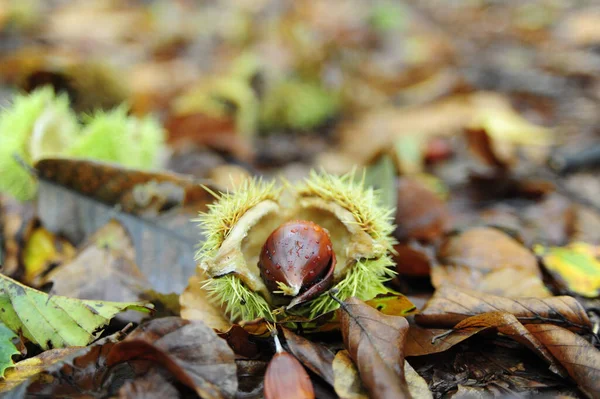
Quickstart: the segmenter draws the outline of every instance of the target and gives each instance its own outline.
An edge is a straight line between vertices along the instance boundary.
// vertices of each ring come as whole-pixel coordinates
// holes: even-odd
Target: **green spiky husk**
[[[48,107],[53,107],[62,117],[71,119],[70,123],[64,125],[69,127],[77,125],[76,116],[70,110],[68,97],[64,95],[56,95],[53,89],[49,86],[45,86],[29,94],[23,93],[15,96],[10,107],[1,111],[0,119],[0,192],[5,192],[21,201],[33,199],[37,191],[37,180],[15,159],[15,155],[19,157],[26,163],[31,165],[35,162],[28,150],[29,141],[36,121]],[[69,132],[74,137],[79,133],[75,131]]]
[[[275,187],[275,182],[265,182],[261,179],[254,179],[252,180],[245,180],[237,189],[234,193],[230,193],[212,194],[217,198],[215,202],[208,205],[208,211],[200,214],[198,218],[193,220],[199,223],[200,228],[205,232],[205,241],[195,254],[195,260],[200,260],[206,257],[210,257],[214,256],[232,228],[247,211],[261,202],[265,200],[276,200],[281,190]]]
[[[318,173],[313,171],[308,179],[294,189],[298,197],[317,197],[340,205],[352,214],[358,226],[373,239],[380,250],[375,257],[356,259],[349,267],[344,277],[332,287],[336,298],[342,300],[352,297],[367,300],[391,291],[384,285],[396,274],[392,267],[394,263],[388,253],[393,251],[394,240],[391,235],[394,229],[392,222],[392,210],[384,209],[378,204],[378,193],[370,188],[364,188],[364,184],[354,180],[354,175],[336,176]],[[217,276],[208,280],[202,287],[210,292],[210,296],[215,304],[224,308],[232,321],[251,320],[262,317],[272,321],[276,314],[282,317],[296,315],[312,319],[336,309],[340,305],[328,292],[324,292],[314,299],[282,312],[282,308],[275,310],[261,294],[250,289],[235,272],[224,276]],[[280,190],[275,188],[274,182],[268,183],[255,179],[246,181],[232,193],[217,195],[217,201],[209,206],[209,210],[197,219],[205,233],[205,241],[196,254],[196,260],[212,259],[218,252],[221,245],[227,237],[229,232],[246,212],[266,200],[278,201]]]
[[[127,107],[123,105],[109,111],[99,110],[85,117],[85,127],[81,136],[67,151],[67,155],[117,163],[128,167],[145,169],[153,166],[158,152],[163,144],[165,135],[160,125],[149,117],[142,119],[128,116]]]
[[[213,278],[206,281],[202,286],[209,294],[209,299],[219,306],[224,307],[226,314],[233,320],[253,320],[259,318],[264,318],[270,321],[275,321],[270,307],[266,300],[259,294],[247,288],[241,280],[233,274],[229,274],[218,278]]]

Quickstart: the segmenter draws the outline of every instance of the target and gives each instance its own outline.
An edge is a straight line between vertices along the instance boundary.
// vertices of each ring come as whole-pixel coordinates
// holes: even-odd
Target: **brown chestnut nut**
[[[328,232],[320,226],[311,221],[295,220],[280,225],[267,239],[260,254],[258,265],[263,279],[268,289],[273,293],[294,297],[288,307],[294,306],[312,298],[329,288],[333,282],[333,276],[336,260],[331,241]]]
[[[300,362],[292,355],[288,352],[284,351],[276,335],[275,337],[276,349],[276,353],[270,362],[265,373],[264,384],[264,395],[265,399],[278,399],[282,398],[293,399],[315,399],[314,387],[308,374]]]

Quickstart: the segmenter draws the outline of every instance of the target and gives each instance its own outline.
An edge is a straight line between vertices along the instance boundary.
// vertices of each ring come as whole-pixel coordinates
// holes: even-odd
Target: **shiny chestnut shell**
[[[295,304],[303,302],[319,294],[330,287],[333,281],[333,272],[336,261],[331,240],[327,231],[314,222],[302,220],[295,220],[283,224],[273,231],[264,244],[260,255],[258,265],[263,279],[268,289],[273,293],[278,293],[281,289],[278,283],[282,283],[292,289],[284,295],[297,297],[291,302]]]

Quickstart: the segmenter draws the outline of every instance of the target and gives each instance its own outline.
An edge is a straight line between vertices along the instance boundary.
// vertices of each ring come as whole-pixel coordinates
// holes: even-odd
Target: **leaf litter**
[[[0,390],[9,397],[47,396],[260,398],[276,391],[284,381],[292,384],[286,393],[319,398],[415,397],[419,398],[536,396],[597,397],[600,365],[598,259],[600,215],[598,113],[596,50],[600,43],[599,14],[595,7],[539,0],[530,4],[459,2],[448,8],[431,1],[416,3],[333,1],[192,3],[159,1],[121,4],[96,0],[88,2],[0,4],[0,27],[5,45],[0,55],[0,176],[0,288],[3,304],[0,352]],[[193,220],[208,210],[221,192],[231,192],[254,178],[285,177],[284,185],[295,186],[315,169],[339,175],[355,170],[353,183],[375,188],[393,223],[387,291],[365,301],[352,296],[337,303],[338,309],[314,318],[301,314],[233,323],[202,286],[206,280],[193,256],[205,240]],[[249,229],[241,246],[255,249],[263,245],[257,231]],[[336,247],[338,260],[352,247],[345,241]],[[342,225],[331,225],[328,231],[336,236]]]

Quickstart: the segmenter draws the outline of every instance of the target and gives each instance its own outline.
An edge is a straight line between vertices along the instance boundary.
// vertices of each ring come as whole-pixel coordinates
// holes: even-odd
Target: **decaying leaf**
[[[119,399],[132,399],[136,398],[155,399],[171,398],[180,396],[179,392],[163,375],[153,369],[146,375],[140,378],[127,381],[119,390]]]
[[[332,364],[332,367],[334,375],[334,388],[337,394],[343,399],[368,399],[368,394],[361,381],[358,371],[347,350],[342,350],[337,353]]]
[[[398,189],[395,220],[396,228],[394,235],[396,238],[403,241],[413,239],[424,241],[433,241],[440,237],[448,226],[449,217],[447,207],[441,198],[415,177],[402,177],[398,183]]]
[[[582,337],[565,328],[550,324],[530,324],[525,326],[533,336],[541,342],[561,365],[566,369],[568,373],[577,383],[582,391],[586,393],[589,398],[597,398],[600,394],[600,351]]]
[[[132,302],[128,303],[85,300],[79,300],[62,296],[52,296],[23,285],[5,276],[0,275],[0,320],[13,331],[19,331],[29,340],[45,349],[87,345],[96,338],[102,331],[101,327],[105,326],[117,313],[130,309],[142,312],[151,312],[152,304],[138,303]]]
[[[157,361],[171,372],[179,381],[193,389],[202,397],[213,398],[232,398],[237,389],[236,367],[234,354],[225,341],[218,337],[214,331],[201,322],[192,322],[174,317],[153,320],[140,326],[106,356],[108,365],[126,362],[131,363],[133,359],[144,360],[149,360],[151,365]]]
[[[196,266],[193,260],[197,243],[197,228],[192,221],[214,198],[199,181],[186,176],[170,173],[146,172],[101,162],[65,159],[44,159],[35,165],[40,177],[37,210],[42,223],[50,232],[62,234],[77,245],[98,230],[112,219],[118,220],[127,230],[133,240],[136,257],[135,262],[148,279],[154,289],[162,293],[181,292],[186,287],[188,278],[193,275]],[[208,184],[215,192],[220,190]],[[126,208],[129,213],[120,210]]]
[[[506,312],[512,314],[522,323],[539,323],[550,322],[563,325],[570,328],[587,330],[591,329],[591,322],[581,304],[573,298],[568,296],[559,296],[547,298],[506,298],[458,288],[450,285],[444,285],[438,289],[419,314],[415,315],[415,321],[422,325],[434,327],[445,327],[452,328],[461,321],[471,316],[491,312]]]
[[[582,242],[574,242],[564,247],[555,247],[545,248],[539,245],[536,249],[536,253],[542,257],[544,266],[556,278],[570,291],[577,294],[588,297],[597,297],[600,293],[600,247]]]
[[[553,357],[543,345],[529,333],[513,314],[502,312],[489,312],[467,318],[458,323],[452,330],[443,332],[438,330],[430,331],[412,325],[408,335],[405,350],[407,356],[420,356],[444,351],[475,334],[492,329],[521,343],[533,351],[550,365],[553,371],[565,376],[565,374],[560,365],[556,363]]]
[[[247,358],[255,358],[259,356],[260,352],[256,343],[251,339],[251,335],[241,326],[234,323],[228,331],[217,333],[220,337],[226,340],[229,345],[237,355],[243,356]]]
[[[68,397],[77,395],[104,396],[111,392],[116,392],[128,380],[118,377],[125,375],[133,378],[145,375],[153,370],[158,371],[169,380],[175,380],[196,391],[199,396],[209,398],[232,398],[237,389],[236,369],[233,353],[224,340],[220,339],[212,330],[200,322],[189,322],[179,318],[172,317],[154,320],[140,326],[124,339],[121,333],[104,338],[95,344],[84,348],[75,348],[70,352],[58,352],[47,360],[45,354],[51,355],[55,350],[48,351],[37,357],[18,363],[14,375],[9,375],[7,379],[13,383],[16,378],[20,383],[11,393],[53,397],[63,395]]]
[[[416,310],[415,306],[406,296],[399,294],[398,295],[390,293],[378,296],[364,303],[376,309],[380,312],[386,315],[401,316],[405,316]]]
[[[26,381],[31,378],[42,372],[54,364],[60,362],[72,354],[79,352],[83,348],[79,347],[67,347],[69,348],[52,349],[45,351],[38,355],[21,361],[17,363],[11,368],[7,370],[3,380],[0,383],[0,392],[4,393],[12,390]],[[16,393],[14,397],[19,397]]]
[[[52,281],[52,293],[81,299],[110,300],[122,302],[139,300],[139,293],[151,284],[148,281],[135,264],[135,252],[132,241],[124,227],[117,220],[111,220],[86,241],[72,261],[63,264],[45,276],[44,283]]]
[[[332,365],[335,357],[333,353],[324,346],[309,340],[294,333],[286,328],[282,328],[287,344],[294,356],[306,367],[321,377],[325,381],[334,387],[334,373]]]
[[[1,270],[3,274],[13,277],[18,270],[20,263],[23,242],[25,238],[25,233],[32,229],[34,222],[34,208],[30,202],[21,202],[11,197],[0,194],[0,264],[3,266]]]
[[[3,378],[7,369],[13,366],[13,361],[12,357],[20,353],[17,348],[13,343],[13,339],[17,338],[16,334],[7,327],[4,324],[0,323],[0,378]]]
[[[363,302],[355,298],[350,298],[343,303],[338,311],[341,324],[341,329],[344,342],[349,354],[359,370],[360,376],[371,397],[376,398],[410,398],[404,372],[404,357],[403,350],[405,338],[408,328],[408,323],[404,317],[384,315]]]
[[[477,290],[496,295],[518,297],[547,297],[552,295],[544,286],[535,256],[530,251],[508,235],[495,228],[479,227],[473,227],[455,236],[450,237],[441,245],[438,255],[442,266],[434,266],[432,270],[432,283],[436,288],[446,283],[451,283],[459,287]],[[506,284],[507,269],[511,272],[510,284]]]
[[[31,233],[23,250],[23,262],[25,270],[24,282],[34,286],[43,285],[39,280],[42,273],[47,272],[48,268],[54,265],[59,265],[72,259],[75,253],[74,247],[64,238],[58,237],[42,227],[38,227]]]

